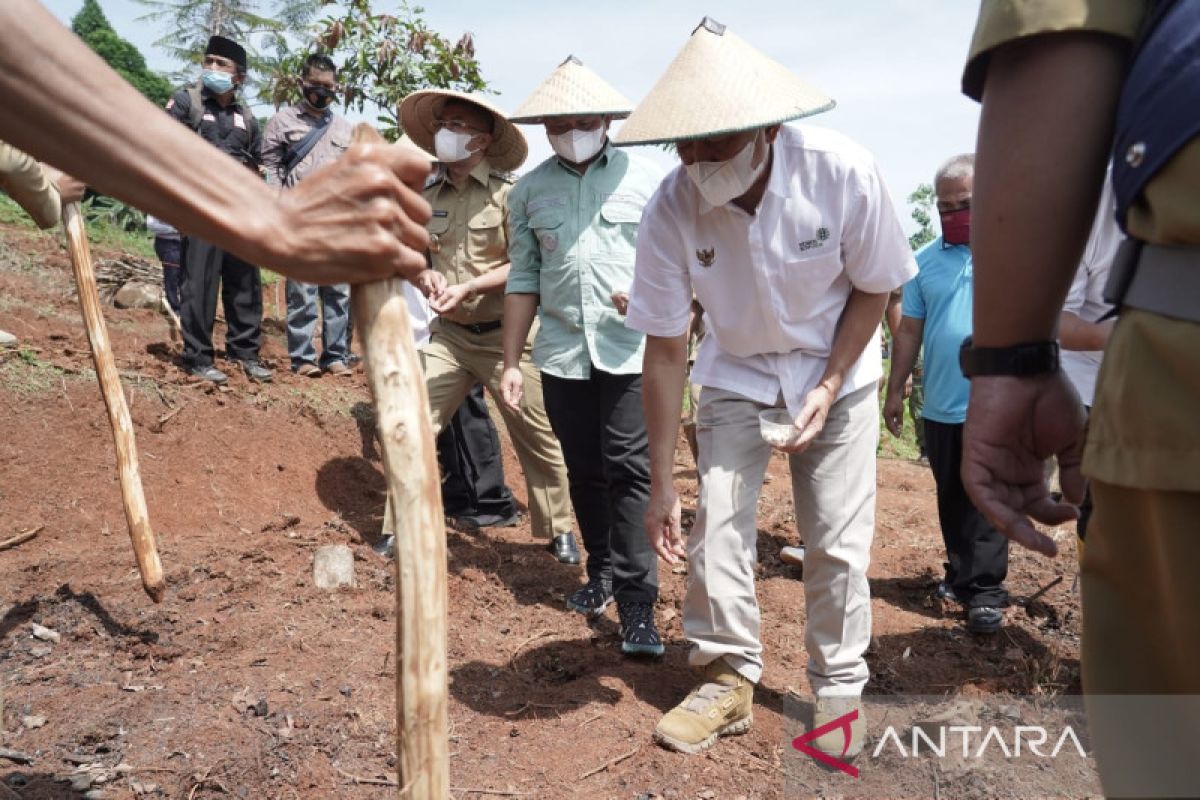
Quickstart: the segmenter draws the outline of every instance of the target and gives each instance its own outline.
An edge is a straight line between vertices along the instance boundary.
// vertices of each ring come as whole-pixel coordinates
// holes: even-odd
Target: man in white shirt
[[[839,758],[860,751],[864,727],[858,700],[869,673],[864,657],[871,629],[867,567],[873,534],[878,411],[875,388],[883,372],[877,330],[890,294],[917,273],[912,254],[872,156],[853,142],[829,130],[779,124],[829,109],[834,102],[718,24],[705,18],[661,80],[621,128],[617,144],[675,142],[683,165],[667,177],[648,206],[641,226],[627,325],[647,333],[644,398],[651,453],[652,489],[646,524],[653,547],[669,563],[688,558],[689,583],[683,610],[683,631],[693,646],[690,662],[704,670],[702,683],[658,724],[654,739],[668,748],[693,753],[751,725],[753,686],[763,674],[759,611],[755,594],[756,506],[771,448],[759,435],[759,413],[772,407],[786,408],[796,427],[782,449],[789,453],[798,526],[804,532],[808,673],[817,702],[814,727],[858,711],[850,724],[812,742]],[[703,386],[698,413],[700,492],[696,520],[685,545],[672,473],[686,363],[686,332],[693,294],[706,311],[707,333],[694,366],[693,381]]]
[[[1105,346],[1116,322],[1116,316],[1108,316],[1113,307],[1102,298],[1112,263],[1123,237],[1115,219],[1116,204],[1110,177],[1105,182],[1092,230],[1060,316],[1059,333],[1061,367],[1073,385],[1088,413],[1092,408],[1097,378]],[[1090,487],[1085,493],[1077,523],[1077,536],[1082,547],[1093,508]]]

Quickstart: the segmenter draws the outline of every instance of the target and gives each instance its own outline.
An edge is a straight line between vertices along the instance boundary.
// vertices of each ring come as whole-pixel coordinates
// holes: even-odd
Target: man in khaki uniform
[[[501,322],[508,273],[507,198],[513,182],[508,174],[526,158],[527,146],[522,133],[488,102],[467,94],[442,90],[421,90],[406,97],[400,107],[401,125],[415,144],[436,156],[443,166],[424,191],[434,212],[427,228],[431,237],[430,268],[416,282],[439,317],[431,324],[431,340],[422,352],[435,431],[444,427],[476,382],[485,384],[505,422],[525,474],[533,534],[550,539],[549,549],[562,563],[579,564],[580,557],[574,538],[565,464],[559,444],[552,431],[543,404],[540,371],[532,364],[528,343],[521,362],[527,391],[521,411],[513,411],[500,397],[503,357]],[[384,535],[391,533],[390,504],[385,512]]]
[[[0,190],[6,193],[31,216],[40,228],[46,229],[57,225],[61,218],[61,208],[64,203],[75,202],[81,199],[85,188],[83,184],[56,170],[42,166],[32,157],[0,140]],[[0,346],[16,344],[17,338],[6,331],[0,329]]]
[[[1200,581],[1196,580],[1200,560],[1200,422],[1200,136],[1200,4],[1175,0],[1050,0],[1025,4],[985,0],[962,84],[967,94],[983,101],[975,187],[973,241],[976,289],[973,339],[963,348],[962,367],[973,382],[965,431],[963,478],[976,504],[1010,539],[1052,556],[1056,545],[1029,522],[1062,523],[1076,515],[1074,507],[1053,502],[1042,478],[1043,459],[1057,454],[1065,497],[1076,504],[1084,497],[1081,469],[1091,482],[1095,508],[1082,561],[1083,635],[1082,669],[1091,737],[1106,795],[1200,797]],[[1080,400],[1059,365],[1055,338],[1059,312],[1086,240],[1111,155],[1118,221],[1129,237],[1117,254],[1106,299],[1122,307],[1100,370],[1085,446]]]

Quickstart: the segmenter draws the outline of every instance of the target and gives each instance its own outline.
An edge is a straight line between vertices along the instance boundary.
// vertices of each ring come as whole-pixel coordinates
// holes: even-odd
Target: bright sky
[[[978,6],[962,0],[727,0],[609,0],[602,2],[527,0],[502,4],[491,0],[427,0],[425,16],[431,27],[454,41],[465,31],[473,33],[482,70],[503,109],[514,110],[567,55],[574,54],[636,103],[648,92],[706,13],[834,98],[838,108],[806,121],[840,130],[874,152],[907,227],[912,228],[904,198],[921,182],[929,182],[938,165],[949,156],[974,149],[979,107],[961,95],[959,81]],[[131,0],[99,0],[118,33],[138,45],[155,69],[177,68],[151,45],[163,32],[136,20],[147,10]],[[541,127],[524,127],[530,146],[529,168],[551,154]],[[65,23],[79,10],[81,0],[42,0]],[[638,148],[644,155],[670,168],[676,159],[657,148]],[[375,0],[377,12],[394,10],[396,2]]]

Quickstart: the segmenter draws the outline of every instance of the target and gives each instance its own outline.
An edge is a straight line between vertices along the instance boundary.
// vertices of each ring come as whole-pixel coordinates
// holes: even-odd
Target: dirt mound
[[[108,322],[136,429],[147,498],[169,585],[166,602],[154,607],[140,590],[121,510],[112,443],[60,244],[47,236],[5,229],[0,247],[0,326],[21,338],[20,347],[0,353],[0,402],[6,427],[0,439],[0,539],[43,525],[35,539],[0,553],[0,669],[4,703],[0,747],[33,756],[28,765],[0,759],[0,797],[79,799],[90,786],[110,798],[377,798],[394,796],[394,608],[390,565],[368,549],[378,533],[385,498],[364,380],[300,379],[287,374],[284,341],[272,326],[263,355],[277,368],[275,384],[255,387],[233,371],[228,392],[186,382],[176,365],[163,319],[154,311],[109,309]],[[767,665],[752,731],[695,758],[664,752],[648,740],[653,725],[691,686],[678,614],[686,576],[664,568],[658,617],[669,650],[660,664],[626,660],[619,651],[614,611],[591,627],[563,606],[563,596],[581,581],[581,571],[554,563],[525,525],[475,534],[449,532],[451,771],[456,797],[781,798],[785,694],[806,691],[803,583],[776,558],[780,547],[796,541],[785,464],[773,459],[761,510],[759,590]],[[1009,579],[1014,598],[1027,597],[1062,574],[1065,579],[1028,608],[1013,608],[1005,632],[989,640],[968,636],[958,616],[929,599],[942,559],[929,469],[907,462],[881,461],[877,536],[871,568],[875,638],[870,693],[1051,693],[1077,690],[1079,630],[1071,531],[1058,531],[1067,554],[1052,563],[1014,550]],[[357,587],[326,593],[311,585],[312,552],[324,544],[347,544],[355,551]],[[677,468],[686,506],[694,502],[694,468],[682,455]],[[505,465],[519,499],[524,490],[507,440]],[[282,293],[267,287],[267,313],[278,318]],[[34,622],[59,634],[58,643],[33,637]],[[933,796],[931,784],[897,789],[912,796]]]

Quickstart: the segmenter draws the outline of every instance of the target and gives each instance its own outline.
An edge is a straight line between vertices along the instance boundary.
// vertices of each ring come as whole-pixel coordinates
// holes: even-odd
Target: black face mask
[[[325,86],[306,85],[301,87],[303,95],[307,103],[313,108],[317,110],[322,111],[328,108],[336,97],[336,91]]]

